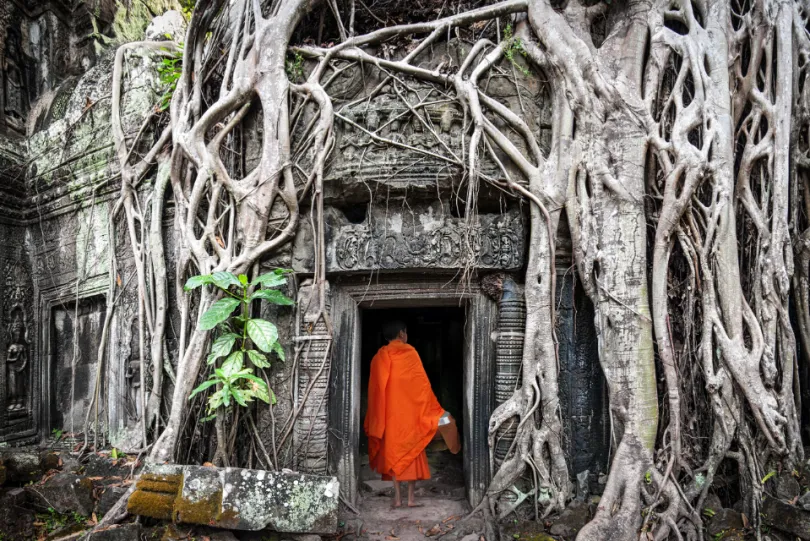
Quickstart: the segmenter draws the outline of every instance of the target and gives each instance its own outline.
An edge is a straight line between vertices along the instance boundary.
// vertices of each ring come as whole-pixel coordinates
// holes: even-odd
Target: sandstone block
[[[161,465],[152,467],[140,477],[127,507],[130,513],[187,523],[200,524],[236,530],[258,530],[269,528],[282,532],[299,533],[334,533],[337,528],[338,516],[339,485],[335,477],[234,468],[218,468],[194,466]]]

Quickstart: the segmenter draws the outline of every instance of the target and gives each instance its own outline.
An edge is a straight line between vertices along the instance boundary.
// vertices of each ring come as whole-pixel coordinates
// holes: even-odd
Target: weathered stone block
[[[41,452],[30,450],[13,449],[0,452],[0,457],[6,469],[6,481],[10,484],[25,484],[31,481],[37,481],[47,470],[58,468],[59,457],[53,453]]]
[[[742,517],[740,513],[732,509],[724,508],[715,510],[715,513],[708,522],[707,527],[707,531],[710,536],[715,536],[733,532],[734,531],[742,532],[744,528]]]
[[[103,517],[119,500],[128,490],[124,487],[111,486],[107,488],[102,492],[96,507],[96,513],[99,518]]]
[[[269,528],[284,532],[301,533],[335,533],[337,526],[339,485],[335,477],[234,468],[214,468],[194,466],[159,465],[142,474],[129,501],[128,508],[130,513],[182,522],[200,524],[236,530],[258,530]]]
[[[34,535],[34,528],[33,524],[35,519],[34,511],[20,507],[3,505],[0,509],[0,532],[4,533],[8,539],[21,540],[33,539]]]
[[[803,540],[810,540],[810,512],[804,510],[771,497],[765,495],[763,502],[761,513],[762,520],[767,524],[772,527],[798,537]]]
[[[52,508],[59,513],[75,512],[88,516],[93,512],[92,490],[93,486],[90,480],[72,473],[60,473],[48,480],[41,486],[31,486],[26,488],[32,496],[37,499],[42,506]]]

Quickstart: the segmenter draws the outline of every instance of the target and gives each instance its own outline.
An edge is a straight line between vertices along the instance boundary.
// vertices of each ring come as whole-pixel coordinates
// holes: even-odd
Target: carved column
[[[499,304],[499,310],[495,365],[495,399],[496,407],[510,398],[518,384],[522,360],[526,314],[525,301],[520,287],[509,278],[504,278],[502,286],[503,290]],[[514,419],[502,426],[496,438],[495,455],[496,464],[500,464],[508,451],[515,436],[518,423]]]
[[[295,425],[293,442],[296,467],[301,472],[327,474],[328,427],[329,379],[331,364],[331,340],[323,317],[319,317],[318,294],[312,286],[311,281],[306,281],[299,290],[299,307],[297,331],[295,346],[300,349],[297,359],[295,397],[296,412],[300,409]],[[330,304],[327,300],[326,312],[330,312]],[[327,283],[327,299],[330,297]]]

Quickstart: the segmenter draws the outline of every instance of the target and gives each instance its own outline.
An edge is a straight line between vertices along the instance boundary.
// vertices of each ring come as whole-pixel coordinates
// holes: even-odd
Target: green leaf
[[[238,350],[230,354],[223,363],[221,370],[228,378],[232,376],[243,368],[243,352]]]
[[[265,382],[260,378],[254,376],[250,378],[254,383],[252,387],[253,394],[259,399],[269,404],[271,400],[270,396],[270,392],[269,388]]]
[[[246,398],[241,390],[236,388],[231,388],[231,394],[236,402],[242,406],[247,406],[247,402]]]
[[[247,323],[247,332],[249,336],[259,349],[265,352],[271,351],[273,344],[277,341],[278,333],[276,326],[271,322],[261,319],[250,319]]]
[[[221,406],[225,400],[226,394],[222,389],[215,392],[209,399],[208,405],[209,411],[214,410]]]
[[[226,333],[218,338],[212,345],[211,352],[208,357],[208,364],[212,364],[216,360],[229,354],[231,351],[235,342],[239,337],[239,335],[232,333]]]
[[[249,282],[248,276],[244,274],[239,274],[237,278],[238,278],[239,282],[244,286],[247,286]]]
[[[213,279],[211,275],[199,275],[190,277],[184,286],[184,291],[189,291],[194,289],[203,285],[213,283]]]
[[[273,345],[273,352],[275,352],[279,359],[283,362],[286,360],[285,356],[285,352],[283,347],[279,342],[275,342]]]
[[[215,419],[217,417],[216,413],[209,415],[200,419],[200,422],[203,423],[208,422]]]
[[[232,273],[225,271],[220,271],[222,272],[217,272],[212,275],[212,279],[215,285],[223,290],[227,290],[231,286],[237,286],[241,287],[242,285],[238,278]]]
[[[247,351],[248,358],[249,358],[253,365],[259,368],[266,368],[272,366],[267,360],[266,356],[258,351],[252,349]]]
[[[776,471],[771,470],[773,471],[769,471],[762,479],[760,483],[764,485],[767,481],[776,475]]]
[[[261,289],[261,290],[254,292],[250,299],[252,301],[258,299],[265,300],[273,304],[289,306],[294,304],[294,301],[279,291],[274,289]]]
[[[251,285],[261,285],[268,288],[275,287],[286,284],[286,277],[283,275],[291,271],[280,269],[276,269],[275,271],[258,276],[251,283]]]
[[[217,379],[209,379],[200,385],[191,392],[189,399],[193,398],[197,394],[201,392],[218,383]]]
[[[200,319],[199,326],[199,330],[210,330],[220,323],[226,320],[233,311],[240,303],[240,300],[228,297],[219,300],[210,307]]]

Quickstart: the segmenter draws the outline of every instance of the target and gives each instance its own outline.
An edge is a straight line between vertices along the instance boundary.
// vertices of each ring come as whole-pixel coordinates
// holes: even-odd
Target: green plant
[[[531,70],[527,67],[518,63],[515,59],[515,53],[519,53],[526,58],[527,54],[523,46],[521,38],[513,36],[513,31],[511,25],[507,25],[504,30],[504,38],[503,42],[504,52],[504,56],[525,76],[531,76]]]
[[[86,517],[76,512],[68,513],[60,513],[52,507],[49,507],[46,513],[38,513],[37,518],[42,524],[48,532],[52,532],[62,528],[72,523],[75,524],[84,524],[86,521]]]
[[[119,457],[119,451],[116,449],[118,448],[113,447],[111,451],[111,456],[113,460],[117,460]]]
[[[776,475],[776,471],[770,470],[762,479],[760,483],[764,485],[767,481]]]
[[[52,428],[52,435],[55,442],[57,442],[62,439],[63,434],[63,430],[61,429],[54,428],[53,430]]]
[[[196,0],[178,0],[181,7],[182,12],[187,19],[191,16],[193,10],[196,4]]]
[[[295,302],[275,288],[286,284],[286,274],[292,271],[278,268],[272,272],[259,276],[249,283],[246,274],[237,276],[229,272],[221,272],[191,277],[185,285],[185,290],[189,291],[204,285],[211,285],[222,291],[226,295],[214,303],[200,318],[198,325],[200,330],[218,329],[220,333],[212,345],[207,360],[208,365],[213,367],[213,372],[208,379],[192,391],[190,398],[215,385],[218,389],[208,397],[208,420],[214,418],[219,407],[229,407],[233,403],[246,407],[255,397],[267,403],[275,403],[275,396],[265,381],[254,373],[254,368],[259,369],[271,367],[266,354],[274,353],[280,360],[284,361],[284,349],[278,341],[278,330],[274,324],[264,319],[250,317],[250,304],[260,299],[277,305],[291,305]],[[263,287],[252,292],[257,285]]]
[[[158,77],[160,82],[166,89],[159,102],[157,108],[160,111],[165,111],[169,106],[178,81],[182,74],[182,62],[183,46],[182,43],[178,45],[176,50],[163,49],[165,55],[161,60],[157,67]]]
[[[652,475],[650,471],[647,471],[645,474],[645,483],[649,485],[650,484],[652,483]]]
[[[303,77],[303,57],[300,52],[296,52],[292,57],[287,59],[285,65],[286,72],[290,80],[295,81],[295,80]]]

